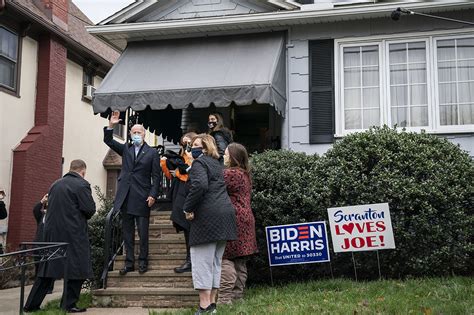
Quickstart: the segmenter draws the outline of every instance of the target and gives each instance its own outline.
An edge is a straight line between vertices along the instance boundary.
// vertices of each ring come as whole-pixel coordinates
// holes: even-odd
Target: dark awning
[[[253,103],[270,104],[283,116],[285,112],[286,96],[286,67],[284,55],[284,35],[280,33],[261,33],[222,37],[212,37],[159,41],[131,42],[118,61],[112,68],[94,94],[93,105],[95,113],[103,113],[112,110],[124,111],[128,108],[138,111],[144,111],[148,106],[152,110],[164,110],[170,105],[173,109],[183,109],[191,105],[195,108],[205,108],[213,104],[217,107],[225,107],[233,103],[237,105],[249,105]]]

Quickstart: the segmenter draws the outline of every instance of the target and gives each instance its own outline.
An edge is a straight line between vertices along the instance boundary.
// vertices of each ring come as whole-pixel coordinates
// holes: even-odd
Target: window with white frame
[[[18,35],[10,31],[4,27],[0,25],[0,86],[6,88],[10,90],[16,90],[17,76],[18,50]]]
[[[431,36],[425,38],[380,40],[363,43],[339,43],[338,102],[339,113],[337,118],[338,132],[346,133],[384,124],[417,130],[421,129],[437,132],[464,131],[474,131],[474,34],[448,38]]]

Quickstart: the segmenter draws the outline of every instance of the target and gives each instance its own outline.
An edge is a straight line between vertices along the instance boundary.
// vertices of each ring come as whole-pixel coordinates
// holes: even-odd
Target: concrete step
[[[178,234],[172,238],[171,235],[167,235],[166,238],[158,239],[149,239],[149,255],[159,255],[182,254],[186,254],[186,247],[183,234]],[[137,239],[135,242],[135,255],[138,255],[139,251],[139,242]]]
[[[183,238],[184,240],[184,234],[182,233],[176,233],[176,229],[170,224],[169,223],[165,224],[158,224],[154,223],[156,224],[150,224],[149,227],[149,239],[157,239],[161,238],[166,235],[170,235],[172,239],[173,238]],[[139,231],[135,230],[135,239],[138,239],[138,232]]]
[[[139,287],[148,288],[182,288],[193,289],[192,276],[190,272],[184,273],[175,273],[174,271],[164,270],[150,270],[142,275],[138,271],[130,272],[123,276],[120,275],[118,271],[109,272],[108,279],[108,287],[133,288],[141,288]]]
[[[148,260],[148,270],[164,270],[173,271],[174,268],[180,266],[185,260],[186,254],[172,254],[168,255],[149,255]],[[121,255],[122,256],[117,256],[114,266],[114,270],[119,270],[123,268],[125,260],[125,256]],[[138,261],[138,257],[138,256],[134,258]]]
[[[106,289],[93,290],[93,305],[103,307],[160,307],[164,308],[191,307],[197,306],[199,302],[199,298],[198,291],[193,289],[175,288],[158,289],[158,288],[143,287],[137,288],[115,288],[109,287]]]
[[[171,211],[151,211],[150,216],[150,224],[171,224],[170,218],[171,214]]]

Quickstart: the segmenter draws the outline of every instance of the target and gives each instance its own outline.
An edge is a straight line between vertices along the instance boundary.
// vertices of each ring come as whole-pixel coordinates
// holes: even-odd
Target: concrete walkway
[[[19,314],[20,292],[20,287],[8,289],[0,290],[0,315],[15,315]],[[150,310],[144,308],[134,307],[128,308],[88,308],[87,312],[81,314],[96,315],[148,315]],[[49,301],[53,300],[60,299],[63,291],[63,281],[60,280],[55,282],[54,290],[52,294],[47,294],[42,306],[44,307]],[[166,312],[175,314],[179,314],[181,310],[175,309],[153,309],[154,312],[161,313]],[[25,303],[32,286],[32,285],[25,286]]]
[[[0,314],[10,315],[11,314],[19,314],[20,302],[20,287],[15,288],[0,290]],[[45,299],[42,305],[44,305],[51,300],[60,299],[62,294],[63,288],[63,281],[60,280],[55,282],[53,293],[46,295]],[[30,286],[25,286],[25,293],[24,302],[26,302],[29,293],[33,285],[28,285]]]

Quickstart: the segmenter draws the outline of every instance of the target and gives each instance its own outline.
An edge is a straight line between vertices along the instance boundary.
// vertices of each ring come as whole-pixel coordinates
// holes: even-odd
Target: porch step
[[[164,270],[173,271],[174,268],[181,265],[184,261],[187,255],[184,254],[172,254],[168,255],[149,255],[148,260],[148,270]],[[114,270],[119,270],[123,268],[125,260],[125,256],[117,256],[114,266]],[[138,261],[138,257],[136,257],[136,261]]]
[[[183,234],[179,234],[174,237],[169,237],[169,234],[166,238],[158,239],[149,239],[149,255],[159,255],[182,254],[186,254],[186,247]],[[135,240],[135,254],[138,255],[139,251],[139,240]]]
[[[119,271],[113,271],[109,273],[108,282],[108,286],[115,288],[155,288],[159,289],[172,288],[183,288],[187,289],[192,288],[192,277],[190,272],[178,274],[168,270],[151,270],[141,275],[138,271],[130,272],[123,276],[119,275]]]
[[[176,229],[169,223],[164,224],[160,223],[149,224],[149,239],[157,239],[162,238],[166,236],[173,239],[184,239],[184,234],[182,233],[176,233]],[[135,234],[135,239],[138,239],[138,232],[136,229]]]
[[[167,288],[163,289],[144,287],[138,288],[111,288],[95,290],[93,293],[93,304],[102,307],[151,307],[158,308],[195,307],[199,302],[199,296],[197,291],[191,288],[187,289],[183,288]]]
[[[104,307],[138,307],[161,308],[178,308],[195,307],[199,302],[198,292],[193,289],[191,272],[178,274],[172,270],[184,262],[186,255],[186,247],[183,233],[177,234],[169,219],[171,211],[152,211],[150,216],[148,272],[141,275],[136,271],[128,273],[124,276],[120,276],[119,272],[124,266],[125,256],[117,256],[114,265],[114,270],[108,273],[107,289],[93,290],[93,305]],[[136,234],[135,243],[136,267],[138,267],[139,240]]]

